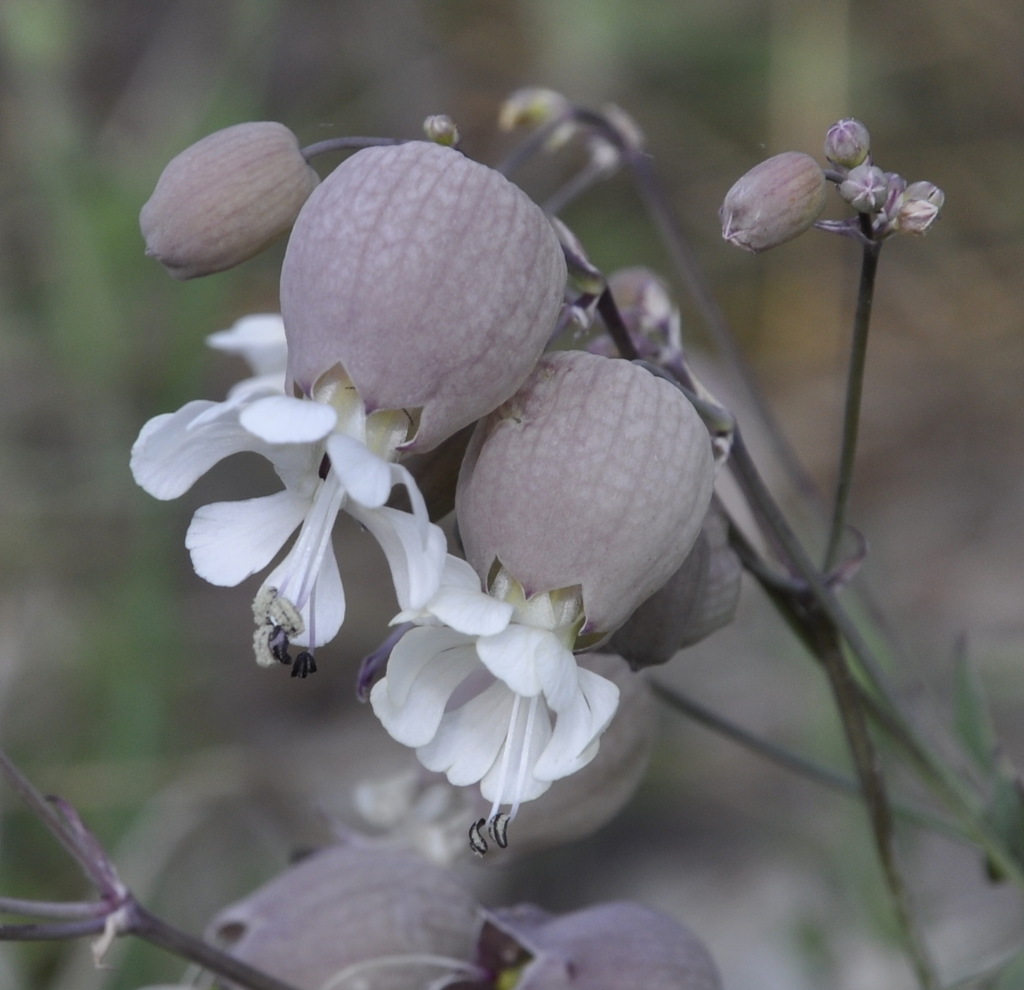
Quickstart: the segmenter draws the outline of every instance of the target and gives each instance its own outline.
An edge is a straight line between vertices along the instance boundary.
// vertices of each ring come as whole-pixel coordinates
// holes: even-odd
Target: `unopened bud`
[[[738,180],[727,193],[720,212],[723,237],[732,244],[755,253],[775,247],[799,235],[811,227],[823,211],[826,200],[826,181],[822,168],[811,156],[798,152],[784,152],[758,164]]]
[[[864,164],[851,169],[846,178],[838,187],[839,195],[856,210],[861,213],[875,213],[885,205],[889,188],[888,178],[885,172],[876,166]]]
[[[217,131],[181,152],[165,168],[151,197],[140,212],[140,227],[146,242],[146,254],[161,262],[173,277],[184,280],[228,269],[260,252],[291,227],[301,207],[320,180],[302,156],[296,136],[282,124],[273,122],[248,122]]]
[[[830,126],[826,136],[824,148],[826,157],[835,164],[848,168],[853,168],[865,162],[870,150],[870,135],[863,123],[853,118],[845,118]]]
[[[441,114],[426,117],[423,126],[425,135],[429,141],[445,146],[452,147],[456,146],[460,140],[460,136],[457,126],[450,116]]]
[[[513,92],[502,105],[499,112],[498,123],[500,129],[508,131],[521,127],[536,127],[566,116],[571,108],[571,103],[566,97],[554,90],[541,87],[524,87]]]
[[[944,203],[944,192],[932,183],[924,181],[909,184],[903,192],[894,221],[894,226],[900,233],[923,234],[936,220]]]

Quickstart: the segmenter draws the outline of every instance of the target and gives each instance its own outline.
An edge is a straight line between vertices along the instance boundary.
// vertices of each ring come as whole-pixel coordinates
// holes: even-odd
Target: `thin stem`
[[[254,968],[204,941],[172,926],[149,912],[132,899],[126,906],[128,918],[123,930],[185,959],[195,963],[219,977],[235,982],[251,990],[298,990],[295,986]]]
[[[823,570],[830,571],[836,564],[844,531],[850,498],[859,427],[865,365],[872,307],[879,258],[882,241],[870,240],[863,245],[862,263],[854,321],[843,420],[843,431],[836,489]],[[870,234],[870,222],[861,214],[861,226],[868,225],[865,234]]]
[[[332,152],[364,149],[369,147],[384,146],[390,146],[407,143],[406,139],[374,137],[342,136],[325,139],[303,147],[300,152],[307,162],[319,155]]]
[[[11,914],[37,918],[72,919],[87,919],[105,916],[110,910],[110,904],[104,901],[82,902],[47,902],[35,900],[6,897],[0,897],[0,914]]]
[[[861,796],[862,790],[859,781],[819,765],[785,748],[763,739],[690,698],[653,680],[651,685],[655,694],[670,707],[694,721],[783,768],[836,791],[850,795]],[[937,817],[925,810],[897,802],[892,802],[892,810],[906,821],[965,843],[971,843],[971,839],[956,824]]]
[[[853,677],[834,630],[826,623],[817,623],[817,654],[822,660],[842,722],[868,811],[877,850],[890,896],[921,987],[930,990],[939,986],[926,949],[914,922],[905,885],[896,858],[892,812],[877,752],[869,734],[865,715]]]

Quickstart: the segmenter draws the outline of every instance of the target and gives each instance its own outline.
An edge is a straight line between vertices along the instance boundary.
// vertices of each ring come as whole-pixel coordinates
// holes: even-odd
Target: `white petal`
[[[452,646],[440,654],[430,651],[425,660],[420,656],[411,657],[408,673],[414,674],[410,685],[401,684],[393,693],[390,683],[391,667],[396,658],[393,651],[387,676],[373,686],[370,700],[375,713],[390,735],[405,746],[419,747],[431,741],[437,731],[452,693],[479,665],[474,649],[463,638],[460,644]],[[434,629],[413,630],[405,636],[418,632],[441,632]],[[394,699],[404,697],[400,703]]]
[[[327,440],[327,450],[332,467],[338,476],[340,483],[352,500],[367,508],[378,508],[388,500],[392,487],[391,464],[372,452],[360,441],[341,434],[334,434]]]
[[[497,677],[505,682],[514,693],[529,697],[550,691],[549,705],[556,710],[566,704],[575,688],[574,682],[576,665],[572,655],[551,632],[515,623],[495,635],[480,638],[477,647],[482,663]]]
[[[388,660],[386,679],[389,698],[392,704],[399,707],[404,706],[417,679],[427,666],[439,658],[443,662],[451,650],[473,645],[469,638],[451,630],[434,627],[420,627],[411,629],[402,636],[393,648]]]
[[[445,772],[450,782],[458,787],[477,783],[490,771],[498,757],[507,734],[514,695],[500,682],[496,682],[457,709],[445,713],[432,741],[417,750],[417,756],[426,768],[435,772]]]
[[[371,532],[385,553],[390,568],[399,606],[402,610],[422,608],[438,590],[447,551],[446,539],[443,533],[436,525],[417,519],[405,512],[384,506],[376,509],[367,509],[350,502],[345,509]]]
[[[241,501],[214,503],[197,510],[187,531],[185,543],[190,552],[195,571],[199,576],[213,584],[232,587],[267,566],[301,522],[309,507],[309,501],[286,490],[273,495]]]
[[[312,443],[323,439],[331,433],[337,421],[337,414],[333,408],[323,403],[300,399],[284,395],[274,395],[254,401],[243,409],[239,417],[241,425],[255,436],[270,444],[303,443]]]
[[[618,706],[619,690],[615,684],[591,671],[581,668],[579,672],[580,690],[570,707],[557,713],[554,731],[548,744],[533,768],[533,773],[538,779],[552,781],[566,776],[582,768],[596,755],[598,740],[610,722]]]
[[[287,361],[287,346],[283,320],[279,314],[255,314],[239,319],[231,328],[213,333],[206,338],[207,345],[215,349],[242,356],[246,359],[255,375],[284,374]]]
[[[476,589],[468,589],[458,586],[448,586],[443,584],[430,600],[427,607],[430,613],[444,624],[463,633],[474,636],[491,636],[501,631],[508,625],[514,610],[511,604],[499,601]]]
[[[151,495],[164,500],[178,497],[190,488],[195,481],[221,460],[235,453],[260,449],[260,443],[238,424],[237,417],[220,403],[198,400],[187,404],[174,413],[157,416],[145,424],[133,446],[131,456],[131,469],[136,482]],[[191,427],[201,416],[205,421],[198,429]],[[218,417],[224,411],[229,415]]]

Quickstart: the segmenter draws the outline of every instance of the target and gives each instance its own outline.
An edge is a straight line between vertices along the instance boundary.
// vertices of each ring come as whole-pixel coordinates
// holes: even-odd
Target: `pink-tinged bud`
[[[894,222],[895,229],[902,233],[923,234],[936,220],[944,203],[944,192],[932,183],[924,181],[919,181],[907,185],[899,202]]]
[[[447,958],[454,973],[469,970],[475,931],[479,924],[477,903],[448,872],[411,853],[389,846],[356,841],[323,849],[284,871],[248,897],[222,910],[208,927],[207,936],[241,960],[295,986],[308,988],[370,986],[377,990],[405,990],[413,986],[425,986],[446,972],[438,958]]]
[[[732,620],[738,603],[742,572],[739,558],[729,545],[727,520],[720,510],[712,506],[704,522],[700,536],[681,567],[671,576],[663,587],[646,600],[614,634],[607,647],[627,660],[634,670],[668,661],[679,651],[700,641]]]
[[[794,238],[810,228],[822,213],[826,200],[826,180],[822,168],[811,156],[798,152],[784,152],[762,162],[743,175],[729,190],[720,209],[723,237],[732,244],[755,253],[775,247]]]
[[[320,181],[302,155],[295,135],[282,124],[271,122],[247,122],[217,131],[181,152],[166,166],[149,201],[141,208],[140,225],[148,255],[161,262],[173,277],[184,280],[228,269],[260,252],[290,228],[303,204]]]
[[[835,123],[827,131],[824,148],[825,154],[829,161],[846,168],[853,168],[865,162],[870,151],[870,135],[864,124],[853,118],[846,118]]]
[[[406,409],[412,424],[404,450],[424,452],[499,405],[520,385],[542,352],[556,324],[563,300],[566,270],[558,238],[541,209],[499,173],[450,149],[424,141],[365,149],[345,161],[325,179],[303,207],[289,239],[281,274],[281,305],[289,346],[288,379],[303,393],[312,394],[321,375],[340,370],[352,381],[368,413],[383,409]]]
[[[519,392],[478,425],[460,474],[456,508],[467,559],[486,583],[498,564],[521,585],[527,596],[579,586],[586,619],[583,644],[590,645],[616,628],[679,567],[697,537],[711,497],[714,470],[709,435],[695,409],[676,388],[636,364],[573,350],[546,354]]]
[[[858,212],[873,214],[882,209],[887,201],[889,186],[888,176],[883,170],[873,165],[863,164],[851,169],[844,180],[838,186],[839,195]]]
[[[629,987],[645,990],[721,990],[721,980],[712,957],[696,935],[666,914],[632,902],[609,902],[561,916],[553,916],[531,905],[486,912],[478,949],[481,966],[498,974],[494,985],[522,990],[622,990]]]

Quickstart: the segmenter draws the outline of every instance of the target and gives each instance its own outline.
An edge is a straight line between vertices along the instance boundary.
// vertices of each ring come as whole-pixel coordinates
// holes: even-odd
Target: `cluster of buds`
[[[868,236],[861,219],[866,223],[872,240],[877,241],[897,233],[922,234],[936,221],[945,199],[941,189],[929,182],[908,183],[899,174],[882,170],[872,160],[869,134],[862,122],[850,117],[834,123],[826,133],[824,152],[830,166],[823,168],[811,156],[795,151],[781,153],[758,164],[738,180],[726,194],[720,213],[724,239],[753,253],[769,249],[795,238],[813,226],[841,233]],[[852,221],[820,221],[826,202],[827,181],[834,182],[840,197],[858,213]]]
[[[720,990],[721,982],[713,959],[695,934],[668,915],[632,902],[609,902],[557,916],[530,905],[488,911],[449,872],[410,853],[355,839],[317,852],[294,865],[243,900],[222,910],[211,922],[207,936],[229,949],[233,956],[295,986],[311,988],[397,990],[413,987],[461,990],[617,990],[627,986],[656,990]]]
[[[218,461],[245,450],[268,458],[284,486],[278,494],[200,507],[185,537],[197,574],[216,584],[235,585],[278,560],[254,597],[254,652],[262,665],[287,664],[302,679],[316,671],[315,650],[337,636],[345,617],[345,596],[331,537],[336,517],[346,511],[377,539],[391,567],[400,633],[362,687],[382,725],[429,769],[459,787],[478,786],[484,807],[467,825],[473,851],[508,845],[508,827],[523,805],[592,763],[623,696],[617,678],[579,656],[603,646],[666,583],[683,589],[685,619],[662,631],[661,651],[691,643],[732,613],[715,581],[708,515],[716,469],[708,430],[683,392],[636,363],[583,351],[543,352],[564,317],[567,276],[564,242],[545,213],[504,176],[457,151],[458,131],[447,117],[427,121],[428,141],[388,142],[358,150],[320,181],[311,178],[305,152],[281,125],[243,124],[205,139],[169,164],[141,218],[149,250],[178,276],[200,275],[226,268],[290,227],[280,279],[281,315],[249,318],[210,343],[246,355],[255,372],[220,402],[197,401],[146,423],[132,451],[132,469],[139,484],[158,498],[177,498]],[[455,507],[460,556],[451,553],[405,460],[438,451],[476,424],[458,473]],[[677,316],[661,285],[636,273],[616,279],[614,289],[637,333],[668,334],[672,360],[682,360]],[[605,787],[617,808],[635,782],[647,748],[635,741],[605,760],[629,785]],[[635,668],[651,661],[642,647],[622,646]],[[180,205],[200,185],[203,215]],[[402,486],[409,512],[392,505],[394,487]],[[650,621],[660,630],[671,610],[661,609]],[[696,599],[714,597],[712,618]]]

